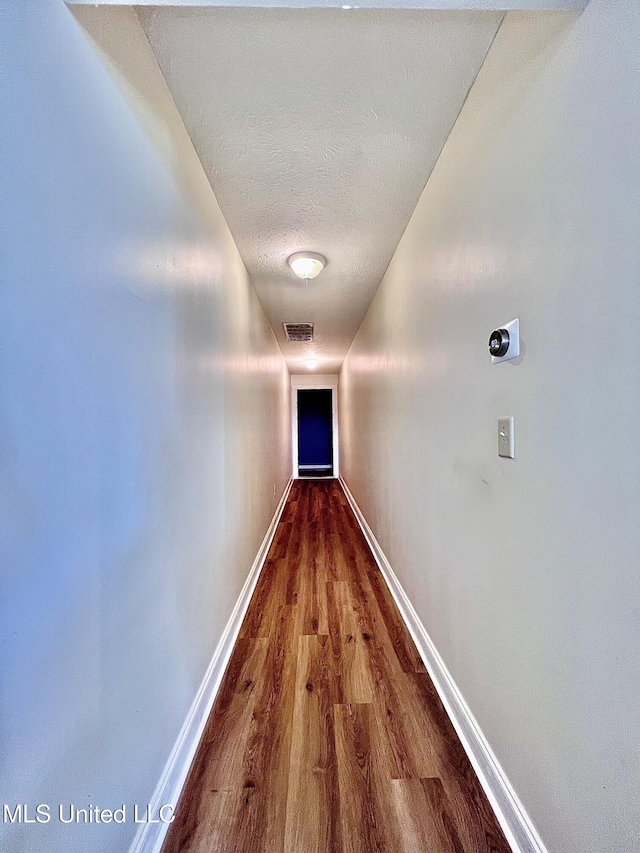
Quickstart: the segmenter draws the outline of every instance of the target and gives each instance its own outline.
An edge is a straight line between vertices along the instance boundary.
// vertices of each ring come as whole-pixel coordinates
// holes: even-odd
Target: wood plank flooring
[[[338,483],[334,481],[295,481],[255,592],[162,852],[167,853],[398,853],[508,853],[509,848]]]

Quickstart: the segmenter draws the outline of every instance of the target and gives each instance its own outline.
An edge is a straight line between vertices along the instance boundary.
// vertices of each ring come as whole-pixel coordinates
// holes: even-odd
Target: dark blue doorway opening
[[[298,476],[325,477],[333,477],[333,395],[331,389],[298,389],[297,394],[298,428]]]

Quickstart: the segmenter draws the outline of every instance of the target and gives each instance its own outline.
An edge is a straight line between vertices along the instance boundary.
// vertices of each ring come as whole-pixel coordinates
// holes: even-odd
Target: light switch
[[[515,458],[514,445],[514,417],[498,418],[498,456],[508,458]]]

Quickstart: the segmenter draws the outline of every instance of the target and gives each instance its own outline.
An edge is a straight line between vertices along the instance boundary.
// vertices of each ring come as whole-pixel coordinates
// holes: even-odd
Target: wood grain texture
[[[510,850],[337,481],[303,481],[294,483],[218,695],[163,848],[163,853],[432,853],[506,853]]]

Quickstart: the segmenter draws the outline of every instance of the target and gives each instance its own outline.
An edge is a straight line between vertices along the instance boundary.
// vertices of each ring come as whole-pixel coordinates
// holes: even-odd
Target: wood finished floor
[[[508,846],[337,481],[295,481],[252,600],[162,853],[422,853],[508,853]]]

